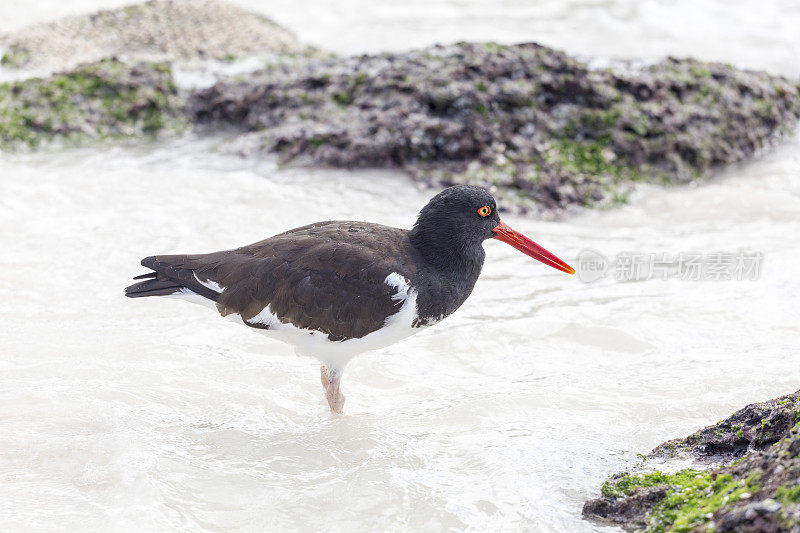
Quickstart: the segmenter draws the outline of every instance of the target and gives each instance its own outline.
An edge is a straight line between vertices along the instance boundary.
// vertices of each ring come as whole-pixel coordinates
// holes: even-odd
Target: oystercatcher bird
[[[313,356],[322,361],[321,381],[332,412],[341,413],[345,399],[339,387],[345,365],[357,354],[387,346],[440,321],[460,307],[472,291],[486,257],[482,244],[488,238],[498,239],[545,264],[569,274],[576,272],[569,265],[504,223],[498,215],[494,198],[480,187],[461,185],[444,189],[423,208],[411,230],[355,221],[327,221],[296,228],[241,248],[205,254],[149,256],[140,263],[153,271],[133,279],[145,279],[124,289],[127,297],[178,296],[210,305],[220,314],[294,346],[297,353]]]

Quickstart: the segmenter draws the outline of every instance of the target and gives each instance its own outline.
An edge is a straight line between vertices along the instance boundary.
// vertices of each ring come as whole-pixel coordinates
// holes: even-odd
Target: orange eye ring
[[[483,217],[485,217],[491,214],[492,210],[490,206],[486,205],[481,207],[478,210],[478,214]]]

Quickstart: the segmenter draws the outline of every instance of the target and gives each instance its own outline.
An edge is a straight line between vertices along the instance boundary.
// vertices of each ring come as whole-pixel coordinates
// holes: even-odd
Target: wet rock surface
[[[670,441],[654,449],[645,460],[671,458],[681,453],[690,453],[702,463],[714,461],[712,469],[686,469],[671,475],[658,472],[646,474],[619,473],[603,486],[602,497],[587,502],[582,510],[585,518],[618,525],[630,530],[661,531],[768,532],[800,532],[800,391],[766,402],[749,405],[722,421],[682,439]]]
[[[462,43],[403,53],[308,61],[302,64],[278,66],[197,92],[190,99],[191,118],[199,123],[232,125],[244,134],[238,147],[242,153],[277,152],[286,161],[337,167],[393,167],[403,169],[417,179],[434,184],[472,183],[489,187],[520,210],[555,211],[574,205],[601,205],[624,201],[632,183],[641,180],[681,184],[705,175],[717,167],[746,159],[795,123],[800,113],[799,82],[759,72],[742,71],[723,64],[671,59],[641,69],[595,70],[556,50],[534,44],[512,45]]]
[[[97,61],[104,58],[117,57],[132,61],[188,60],[194,58],[229,60],[237,57],[272,53],[283,54],[304,54],[312,52],[312,48],[301,44],[292,32],[265,17],[246,11],[233,4],[218,0],[152,0],[147,2],[99,12],[89,15],[68,17],[52,22],[39,24],[0,36],[0,45],[5,51],[0,62],[5,67],[64,68],[81,63]]]
[[[34,78],[0,85],[0,149],[16,149],[22,147],[36,147],[42,143],[55,140],[79,142],[83,140],[128,137],[151,137],[166,129],[176,130],[188,126],[169,65],[164,63],[143,63],[131,66],[115,60],[104,60],[96,63],[88,64],[71,71],[46,78]]]
[[[717,462],[742,457],[748,450],[757,449],[776,442],[785,436],[799,420],[798,416],[797,393],[765,402],[751,404],[716,424],[705,428],[682,439],[671,440],[655,448],[649,455],[650,459],[660,458],[669,459],[687,451],[702,461]]]
[[[385,167],[402,169],[418,181],[436,186],[466,183],[490,187],[505,208],[553,215],[573,206],[602,206],[625,202],[635,182],[685,183],[705,176],[717,168],[747,159],[795,125],[800,114],[800,86],[797,81],[720,64],[672,58],[644,67],[621,65],[615,69],[593,69],[557,50],[534,44],[462,43],[413,51],[344,58],[326,57],[297,42],[291,33],[263,17],[215,0],[152,0],[146,3],[31,27],[0,39],[6,49],[3,67],[40,65],[45,60],[61,65],[101,57],[105,58],[47,78],[0,84],[0,144],[5,148],[21,145],[33,146],[52,138],[126,136],[172,129],[179,117],[212,131],[233,131],[234,139],[225,146],[247,157],[276,152],[284,163],[348,168]],[[261,59],[264,69],[224,79],[209,88],[177,91],[172,73],[173,62],[199,57],[223,59],[265,52],[280,53]],[[151,57],[169,60],[157,64]]]

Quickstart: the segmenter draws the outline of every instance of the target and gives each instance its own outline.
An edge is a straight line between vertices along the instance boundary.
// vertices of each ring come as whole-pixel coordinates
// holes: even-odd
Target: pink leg
[[[328,371],[325,366],[321,366],[321,382],[332,412],[337,414],[341,414],[346,399],[340,389],[341,372],[337,371]]]

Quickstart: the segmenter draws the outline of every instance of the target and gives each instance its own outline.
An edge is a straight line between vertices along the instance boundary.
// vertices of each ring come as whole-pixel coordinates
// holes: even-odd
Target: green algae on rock
[[[181,106],[169,65],[162,63],[146,63],[130,66],[115,60],[102,60],[70,71],[43,78],[36,78],[0,84],[0,148],[9,149],[25,146],[35,147],[45,141],[56,139],[78,142],[84,140],[114,137],[153,136],[164,129],[177,129],[188,124],[182,116]]]
[[[800,87],[797,82],[759,72],[743,71],[723,64],[671,58],[646,67],[618,72],[591,68],[561,52],[535,44],[462,43],[407,52],[313,61],[224,81],[191,96],[190,109],[195,121],[229,123],[250,134],[241,138],[242,151],[274,151],[287,161],[338,167],[399,167],[421,181],[437,184],[472,183],[486,186],[521,210],[554,211],[574,205],[604,205],[625,201],[632,183],[643,180],[665,183],[686,183],[728,164],[746,159],[795,124],[800,114]]]
[[[653,495],[653,489],[660,489],[659,496],[653,503],[648,514],[641,525],[648,531],[661,532],[668,530],[685,531],[705,522],[722,507],[748,498],[760,489],[759,474],[754,474],[744,479],[734,479],[730,474],[714,475],[707,471],[687,469],[670,475],[657,472],[650,474],[634,475],[624,474],[616,480],[607,482],[602,489],[603,496],[610,498],[626,498],[643,489],[649,494]]]
[[[631,529],[657,532],[668,531],[783,531],[800,532],[800,391],[793,394],[769,401],[750,405],[722,421],[685,438],[667,443],[656,448],[645,460],[673,457],[677,451],[687,451],[705,460],[716,459],[716,467],[707,470],[687,469],[676,473],[620,474],[607,481],[601,491],[602,497],[587,502],[583,510],[584,517],[605,522],[610,522]],[[735,435],[738,431],[747,437],[742,439]]]

